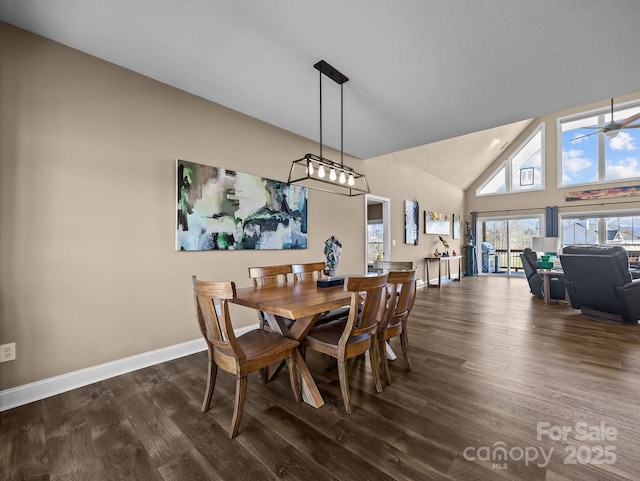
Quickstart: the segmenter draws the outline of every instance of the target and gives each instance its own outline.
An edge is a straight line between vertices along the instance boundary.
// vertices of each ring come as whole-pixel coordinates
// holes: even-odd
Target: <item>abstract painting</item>
[[[450,215],[436,212],[432,211],[425,211],[424,215],[425,219],[425,234],[434,234],[449,235],[451,232],[451,219]]]
[[[222,250],[307,249],[307,188],[226,169],[177,160],[177,217],[176,250],[187,251]]]
[[[635,196],[640,195],[640,185],[633,186],[628,186],[611,188],[587,190],[575,192],[570,192],[565,195],[565,200],[568,201],[587,200],[600,199]]]
[[[419,237],[419,207],[418,202],[405,200],[405,243],[408,244],[418,245]]]

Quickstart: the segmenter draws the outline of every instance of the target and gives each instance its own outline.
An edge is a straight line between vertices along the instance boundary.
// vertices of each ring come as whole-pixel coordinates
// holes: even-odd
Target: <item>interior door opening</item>
[[[365,230],[366,236],[365,243],[366,247],[365,252],[366,257],[365,262],[366,272],[373,272],[373,262],[383,260],[390,260],[390,199],[370,194],[366,194],[365,219]]]

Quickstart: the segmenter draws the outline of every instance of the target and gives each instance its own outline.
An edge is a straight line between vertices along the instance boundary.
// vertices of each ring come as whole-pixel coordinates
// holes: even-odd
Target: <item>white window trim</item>
[[[524,141],[519,144],[517,148],[512,151],[507,158],[495,168],[478,187],[476,190],[476,197],[480,197],[511,194],[518,194],[531,192],[545,190],[545,166],[546,162],[545,149],[545,124],[543,121],[539,126],[530,133]],[[541,135],[541,183],[540,187],[518,190],[512,190],[512,158],[516,155],[538,134],[539,131]],[[505,192],[482,193],[480,192],[493,178],[503,167],[505,171]]]

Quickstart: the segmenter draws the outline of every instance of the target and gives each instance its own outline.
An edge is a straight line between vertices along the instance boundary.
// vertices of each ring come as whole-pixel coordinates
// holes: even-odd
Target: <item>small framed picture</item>
[[[418,245],[419,239],[419,206],[417,201],[409,201],[405,200],[405,243],[408,244]]]
[[[452,215],[453,223],[453,231],[452,238],[455,239],[460,239],[461,233],[461,215],[459,214],[454,214]]]
[[[520,169],[520,186],[526,186],[533,185],[534,183],[534,169],[535,168],[531,167],[530,168],[526,168]]]

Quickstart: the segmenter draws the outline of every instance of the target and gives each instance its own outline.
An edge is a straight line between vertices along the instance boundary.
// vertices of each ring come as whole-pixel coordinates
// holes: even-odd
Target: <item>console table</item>
[[[457,260],[458,264],[458,278],[453,280],[461,281],[462,277],[461,272],[462,256],[458,255],[454,256],[444,256],[436,257],[432,256],[424,258],[425,264],[425,278],[427,286],[432,287],[441,287],[442,269],[442,264],[446,261],[447,278],[451,280],[451,269],[450,264],[451,260]],[[437,282],[433,283],[431,281],[429,273],[429,266],[430,262],[435,262],[436,260],[438,264],[437,274]]]

